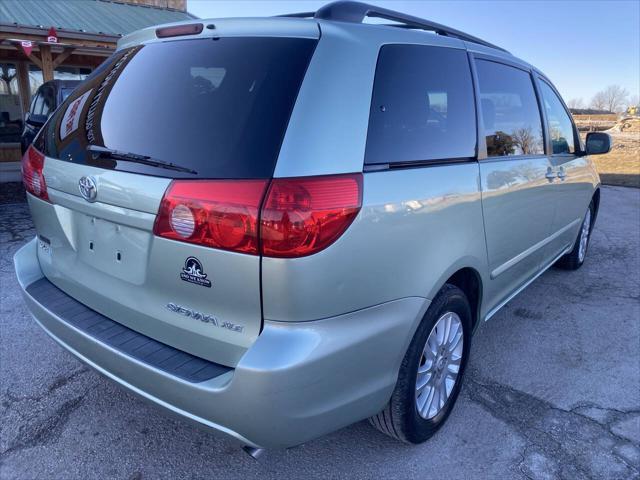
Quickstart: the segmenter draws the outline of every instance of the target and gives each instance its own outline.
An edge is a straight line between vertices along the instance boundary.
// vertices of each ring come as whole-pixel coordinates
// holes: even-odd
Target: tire
[[[595,210],[593,200],[591,202],[582,223],[572,250],[557,261],[555,266],[561,269],[570,270],[577,270],[582,266],[586,258],[587,253],[593,227],[593,222]],[[584,240],[583,250],[581,250],[581,244]],[[582,237],[586,234],[586,238]]]
[[[408,348],[401,365],[397,382],[389,402],[381,412],[369,419],[370,423],[383,433],[406,443],[419,444],[432,437],[444,423],[452,410],[460,390],[470,350],[472,326],[471,308],[464,292],[455,286],[446,284],[440,291],[426,312]],[[436,332],[436,324],[442,319],[451,318],[450,333],[452,331],[456,315],[462,330],[462,348],[456,348],[457,354],[448,358],[454,358],[461,354],[457,376],[448,396],[442,407],[436,413],[427,411],[420,414],[418,405],[421,400],[427,399],[423,406],[428,402],[427,391],[433,391],[431,386],[424,387],[419,395],[426,395],[419,400],[416,381],[419,369],[425,369],[430,365],[437,370],[437,366],[444,367],[443,372],[450,372],[447,362],[448,353],[444,358],[435,356],[430,358],[440,358],[440,362],[426,360],[423,351],[432,332]],[[438,373],[431,376],[433,384],[445,385],[438,381]],[[420,373],[422,379],[426,378],[430,374]],[[447,335],[445,330],[438,331]],[[456,340],[451,341],[452,346]]]

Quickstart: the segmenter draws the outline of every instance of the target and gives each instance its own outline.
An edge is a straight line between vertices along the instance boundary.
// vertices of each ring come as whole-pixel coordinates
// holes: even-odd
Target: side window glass
[[[413,45],[385,45],[380,51],[374,84],[365,157],[366,164],[438,160],[475,157],[476,131],[473,89],[470,69],[466,52],[458,49]]]
[[[559,98],[555,92],[542,78],[540,82],[544,106],[546,111],[548,122],[549,134],[552,144],[552,154],[575,153],[573,125],[567,112]]]
[[[41,95],[43,99],[42,115],[49,116],[55,109],[55,101],[54,88],[47,87],[42,89]]]
[[[34,114],[35,113],[35,109],[36,101],[38,96],[37,95],[33,95],[31,99],[31,101],[29,111],[30,114]]]
[[[41,92],[39,92],[36,96],[33,102],[32,107],[32,114],[34,114],[38,115],[42,114],[43,104],[43,96]]]
[[[482,116],[487,147],[487,153],[488,157],[519,155],[535,155],[544,153],[544,147],[541,118],[531,77],[528,73],[517,68],[490,61],[476,60]]]

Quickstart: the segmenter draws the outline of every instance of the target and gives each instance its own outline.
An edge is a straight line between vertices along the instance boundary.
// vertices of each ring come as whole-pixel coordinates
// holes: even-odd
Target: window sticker
[[[60,139],[63,140],[77,130],[84,105],[91,94],[93,89],[91,89],[69,104],[63,117],[60,127]]]

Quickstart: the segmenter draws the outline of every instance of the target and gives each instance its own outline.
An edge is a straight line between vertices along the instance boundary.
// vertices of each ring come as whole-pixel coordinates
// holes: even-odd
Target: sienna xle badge
[[[468,362],[473,330],[552,265],[574,270],[584,264],[600,201],[599,179],[590,156],[610,150],[609,136],[591,132],[583,145],[567,108],[549,79],[538,69],[481,39],[430,21],[355,2],[335,2],[312,13],[277,18],[201,20],[142,30],[121,39],[117,51],[78,86],[48,121],[23,157],[23,175],[38,236],[15,255],[15,267],[29,310],[45,331],[77,357],[130,390],[187,418],[238,440],[249,449],[292,447],[368,417],[377,429],[404,442],[422,443],[441,427],[455,404]],[[367,16],[394,21],[394,25],[362,24]]]

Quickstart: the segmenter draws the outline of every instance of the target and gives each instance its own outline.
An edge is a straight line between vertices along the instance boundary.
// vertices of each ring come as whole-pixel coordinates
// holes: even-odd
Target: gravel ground
[[[0,205],[21,202],[26,202],[26,194],[22,182],[10,182],[6,183],[2,183],[0,190]]]
[[[436,478],[546,479],[551,478],[640,479],[640,190],[605,186],[588,260],[577,273],[551,269],[481,328],[474,339],[470,365],[461,397],[446,426],[430,441],[417,447],[398,444],[362,422],[307,444],[285,451],[269,451],[256,462],[234,444],[164,415],[153,406],[124,391],[62,350],[29,317],[18,292],[11,255],[35,234],[25,203],[0,205],[0,430],[0,478],[40,479],[259,478]]]

